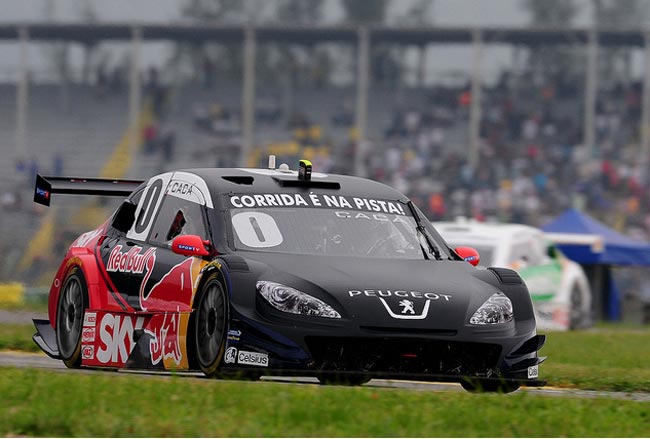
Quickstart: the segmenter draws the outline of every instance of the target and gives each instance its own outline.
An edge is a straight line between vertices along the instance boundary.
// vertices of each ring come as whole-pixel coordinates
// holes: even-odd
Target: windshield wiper
[[[407,205],[411,211],[413,216],[416,223],[416,228],[417,232],[421,234],[426,242],[428,247],[429,254],[433,254],[436,260],[442,260],[442,257],[440,251],[433,241],[429,234],[427,232],[425,227],[412,202],[413,201],[408,201]],[[420,240],[419,239],[423,252],[425,251]]]

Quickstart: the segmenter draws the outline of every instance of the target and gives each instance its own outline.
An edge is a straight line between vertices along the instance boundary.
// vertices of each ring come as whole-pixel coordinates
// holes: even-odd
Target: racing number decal
[[[143,197],[142,209],[139,214],[135,227],[135,232],[139,234],[146,230],[148,225],[149,225],[153,216],[154,210],[153,206],[156,206],[162,192],[162,180],[158,179],[151,184],[147,189]]]
[[[133,227],[127,232],[127,238],[139,241],[145,241],[153,224],[153,220],[162,200],[164,194],[164,190],[174,173],[169,172],[156,177],[150,180],[146,188],[144,193],[139,202],[136,211],[136,221]]]
[[[259,212],[244,212],[235,214],[232,218],[232,223],[237,236],[244,246],[255,248],[264,248],[273,247],[279,245],[283,242],[283,237],[274,219],[270,215]]]

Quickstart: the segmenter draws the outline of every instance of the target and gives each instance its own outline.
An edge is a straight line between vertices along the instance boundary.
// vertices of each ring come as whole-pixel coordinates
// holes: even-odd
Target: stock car
[[[127,196],[105,223],[77,238],[71,245],[57,271],[49,293],[48,319],[35,320],[34,342],[51,357],[62,360],[69,368],[87,367],[201,371],[208,376],[256,379],[263,375],[313,376],[325,383],[360,385],[374,378],[459,382],[468,391],[515,391],[520,385],[543,386],[538,366],[545,359],[537,354],[546,337],[537,333],[531,300],[526,285],[515,271],[500,268],[478,269],[479,255],[471,248],[450,249],[419,209],[406,196],[383,184],[358,177],[312,172],[311,163],[302,160],[297,171],[284,164],[277,168],[190,169],[163,173],[142,181],[37,176],[34,200],[49,206],[53,193]]]
[[[526,283],[532,298],[538,329],[547,330],[570,330],[591,326],[591,307],[592,297],[590,285],[582,267],[569,259],[548,239],[542,230],[525,224],[481,223],[458,219],[452,222],[435,222],[434,226],[448,243],[455,245],[470,245],[482,255],[482,265],[511,268],[517,271]]]

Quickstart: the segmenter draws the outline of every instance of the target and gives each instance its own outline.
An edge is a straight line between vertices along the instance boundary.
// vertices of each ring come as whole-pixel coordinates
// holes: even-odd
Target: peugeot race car
[[[459,382],[468,390],[515,391],[520,385],[542,386],[537,366],[545,359],[537,355],[546,338],[538,334],[531,301],[526,285],[515,271],[499,268],[477,269],[478,254],[470,248],[450,249],[419,209],[406,196],[383,184],[357,177],[312,173],[311,164],[302,160],[299,171],[290,171],[286,165],[272,169],[198,169],[167,172],[144,181],[37,177],[34,201],[49,205],[54,193],[128,196],[104,224],[73,241],[57,272],[49,293],[49,320],[36,320],[34,340],[44,352],[71,367],[124,368],[203,371],[207,376],[257,378],[262,375],[314,376],[324,383],[362,384],[373,378],[410,379]]]

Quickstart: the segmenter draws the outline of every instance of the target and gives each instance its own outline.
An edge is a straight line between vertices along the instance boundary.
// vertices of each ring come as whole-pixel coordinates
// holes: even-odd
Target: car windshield
[[[236,249],[269,252],[275,252],[310,255],[322,255],[421,260],[426,259],[435,259],[429,245],[417,228],[415,218],[407,213],[381,213],[364,210],[345,210],[305,207],[295,208],[277,207],[265,208],[240,208],[231,210],[231,221]],[[442,242],[432,242],[432,246],[442,247]]]

